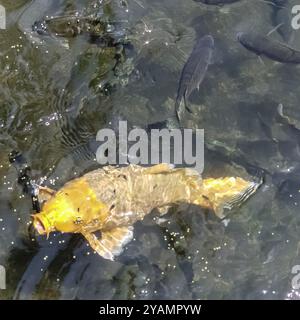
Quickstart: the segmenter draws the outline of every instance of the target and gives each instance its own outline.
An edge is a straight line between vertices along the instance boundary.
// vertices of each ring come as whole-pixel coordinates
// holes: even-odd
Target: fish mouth
[[[38,233],[40,235],[46,235],[47,233],[47,231],[43,222],[42,219],[34,215],[33,216],[33,220],[34,218],[33,224],[34,228]]]
[[[32,26],[32,31],[35,32],[40,35],[47,35],[49,34],[47,28],[47,24],[45,20],[41,20],[43,21],[38,21],[34,22],[34,24]]]

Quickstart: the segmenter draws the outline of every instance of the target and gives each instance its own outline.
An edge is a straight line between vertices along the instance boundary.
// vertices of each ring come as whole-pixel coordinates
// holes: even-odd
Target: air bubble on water
[[[290,299],[294,298],[295,295],[298,299],[300,296],[300,295],[299,291],[292,289],[291,292],[290,291],[287,295],[287,298],[292,298]]]

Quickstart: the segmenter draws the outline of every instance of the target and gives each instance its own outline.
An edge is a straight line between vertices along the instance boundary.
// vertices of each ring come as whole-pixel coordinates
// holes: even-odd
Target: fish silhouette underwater
[[[211,63],[214,46],[214,39],[211,35],[206,35],[198,40],[195,45],[186,63],[183,68],[180,79],[177,94],[175,105],[176,115],[178,120],[180,121],[186,108],[190,112],[187,101],[192,92],[197,88],[199,90],[200,86],[204,79],[210,63]]]
[[[256,191],[260,183],[250,182],[238,177],[231,177],[202,179],[196,170],[188,168],[175,168],[168,164],[159,164],[149,167],[144,167],[136,165],[129,165],[125,167],[119,167],[107,166],[87,173],[81,177],[74,179],[67,183],[57,192],[53,190],[41,187],[41,194],[48,194],[49,198],[43,205],[41,212],[33,215],[33,226],[40,235],[48,235],[52,232],[56,231],[68,233],[81,233],[89,243],[92,249],[104,258],[112,260],[121,253],[124,247],[133,237],[133,226],[135,222],[141,220],[155,208],[161,215],[165,214],[171,206],[187,203],[213,210],[218,217],[223,218],[225,209],[230,209],[241,204]],[[96,236],[99,230],[102,236]]]

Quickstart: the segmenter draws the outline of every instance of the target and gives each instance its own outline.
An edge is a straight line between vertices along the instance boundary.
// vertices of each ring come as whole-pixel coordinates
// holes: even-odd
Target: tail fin
[[[259,187],[262,183],[262,179],[258,182],[250,182],[238,177],[239,178],[231,177],[224,177],[226,178],[210,179],[203,179],[203,197],[209,202],[210,206],[215,212],[218,217],[223,218],[225,217],[224,210],[226,209],[230,210],[236,207],[238,207],[243,203],[253,194],[254,194]]]
[[[175,104],[176,119],[180,124],[185,114],[186,109],[188,112],[192,113],[188,105],[186,95],[185,97],[185,93],[182,97],[177,97]]]

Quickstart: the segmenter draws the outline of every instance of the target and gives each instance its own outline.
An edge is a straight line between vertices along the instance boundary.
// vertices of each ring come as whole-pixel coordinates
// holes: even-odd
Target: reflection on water
[[[299,292],[291,287],[293,265],[300,264],[299,241],[300,227],[299,104],[299,90],[300,68],[267,60],[261,61],[236,41],[236,33],[252,30],[265,35],[274,28],[273,7],[262,1],[241,1],[224,7],[208,6],[189,0],[68,1],[20,1],[0,1],[7,11],[7,30],[0,30],[0,145],[0,264],[5,266],[7,271],[7,290],[0,290],[0,297],[10,299],[148,299],[152,298],[199,299],[215,298],[298,299]],[[16,180],[16,172],[8,163],[7,155],[13,149],[21,150],[30,163],[35,179],[45,179],[45,184],[58,188],[70,179],[96,167],[94,138],[98,130],[110,126],[114,127],[118,120],[126,120],[132,125],[144,127],[173,115],[177,88],[181,70],[196,40],[208,33],[215,38],[216,48],[213,62],[199,91],[192,94],[190,100],[193,115],[188,123],[193,127],[204,129],[206,138],[205,176],[236,175],[246,177],[265,174],[265,183],[254,198],[223,222],[195,207],[173,209],[159,225],[152,214],[143,221],[136,224],[134,239],[115,263],[105,260],[92,252],[85,241],[79,235],[52,234],[48,240],[30,234],[30,200],[23,196]],[[55,16],[77,11],[108,17],[119,23],[114,36],[119,39],[122,30],[121,46],[109,46],[101,44],[87,34],[69,38],[39,35],[31,31],[32,24],[46,16]],[[300,32],[288,29],[290,44],[300,50]],[[282,41],[281,32],[272,32],[272,38]]]

